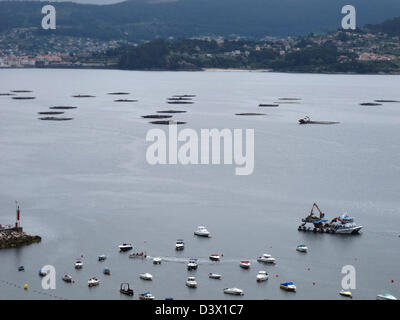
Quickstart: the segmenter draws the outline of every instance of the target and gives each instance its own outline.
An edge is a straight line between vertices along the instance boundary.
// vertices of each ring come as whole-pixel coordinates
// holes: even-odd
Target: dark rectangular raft
[[[73,120],[73,118],[69,118],[55,117],[42,117],[40,118],[39,119],[39,120],[46,121],[66,121]]]
[[[279,107],[279,104],[259,104],[259,107]]]

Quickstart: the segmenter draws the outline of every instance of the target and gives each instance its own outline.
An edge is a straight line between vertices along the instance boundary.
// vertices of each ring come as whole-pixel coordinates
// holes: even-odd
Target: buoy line
[[[42,291],[34,289],[28,291],[43,295],[55,298],[56,299],[64,300],[68,300],[68,299],[55,295]],[[24,288],[26,287],[25,286],[21,286],[17,284],[4,280],[0,279],[0,283],[1,282],[9,286],[14,286],[12,287],[28,290]]]

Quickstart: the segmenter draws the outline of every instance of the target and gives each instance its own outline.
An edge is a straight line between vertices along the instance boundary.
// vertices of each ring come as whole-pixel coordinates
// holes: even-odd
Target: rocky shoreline
[[[20,232],[14,231],[10,232],[0,231],[0,249],[22,247],[20,246],[29,245],[33,243],[37,243],[42,241],[40,236],[35,236],[29,235],[24,232]]]

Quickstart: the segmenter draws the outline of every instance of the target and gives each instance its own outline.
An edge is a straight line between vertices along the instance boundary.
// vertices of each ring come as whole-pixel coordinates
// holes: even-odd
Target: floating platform
[[[37,97],[32,97],[28,96],[30,97],[26,96],[24,97],[18,96],[14,96],[16,97],[12,97],[12,99],[17,100],[31,100],[36,98]]]
[[[47,121],[69,121],[74,119],[72,118],[68,118],[52,117],[42,117],[37,119],[40,119],[38,120]]]
[[[188,111],[180,110],[163,110],[161,111],[157,111],[157,113],[165,113],[169,114],[168,113],[172,114],[185,113]]]
[[[374,103],[370,102],[368,103],[360,103],[361,106],[382,106],[382,104],[380,103],[372,102]]]
[[[170,115],[144,115],[146,116],[142,116],[142,118],[157,119],[165,119],[172,118],[172,116]]]
[[[267,115],[263,113],[238,113],[234,115],[241,116],[258,116]]]
[[[78,109],[76,108],[78,107],[70,106],[52,106],[54,107],[50,107],[49,109],[62,110]]]

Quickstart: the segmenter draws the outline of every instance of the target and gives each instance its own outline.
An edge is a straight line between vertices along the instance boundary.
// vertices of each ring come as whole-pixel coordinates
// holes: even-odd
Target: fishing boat
[[[235,295],[239,295],[243,296],[244,294],[243,290],[242,290],[238,288],[224,288],[223,291],[226,294]]]
[[[100,280],[96,277],[93,277],[89,279],[88,282],[88,286],[91,287],[98,286],[100,284]]]
[[[107,275],[111,275],[111,273],[110,269],[107,268],[103,270],[103,274]]]
[[[155,300],[155,298],[150,292],[146,292],[144,293],[139,295],[139,299],[142,300]]]
[[[43,271],[45,270],[40,269],[38,273],[40,277],[43,277],[47,275],[47,272]]]
[[[399,300],[391,294],[389,293],[384,293],[382,294],[378,294],[376,298],[376,300]]]
[[[189,271],[197,270],[198,266],[198,259],[193,258],[191,259],[190,259],[187,265],[188,272]]]
[[[70,275],[66,274],[65,273],[62,277],[62,279],[64,282],[71,283],[72,281],[72,277]]]
[[[188,277],[187,281],[186,282],[186,286],[190,288],[197,288],[197,282],[195,277]]]
[[[129,283],[121,283],[120,288],[120,293],[125,295],[132,296],[134,295],[134,293],[133,289],[130,289],[130,287]]]
[[[105,261],[107,259],[106,255],[103,254],[98,256],[98,261]]]
[[[185,249],[184,248],[185,244],[183,239],[178,239],[176,242],[176,249],[177,251],[181,251]]]
[[[78,259],[77,259],[75,263],[75,269],[80,270],[81,268],[82,270],[83,264],[82,260]]]
[[[300,252],[307,253],[308,251],[308,247],[305,245],[298,245],[296,248],[296,250]]]
[[[256,277],[257,281],[258,282],[262,282],[268,280],[269,276],[267,272],[265,271],[259,271]]]
[[[222,275],[213,273],[209,273],[208,275],[210,279],[215,279],[220,280],[222,279]]]
[[[162,260],[162,258],[160,257],[155,257],[153,260],[153,264],[157,264],[155,265],[161,264]]]
[[[282,283],[280,284],[280,288],[284,290],[294,292],[296,291],[296,287],[294,283],[292,282],[285,282],[287,283]]]
[[[249,260],[248,262],[247,260],[245,261],[240,261],[240,264],[239,264],[241,268],[246,269],[250,269],[251,264]]]
[[[213,254],[211,255],[210,255],[209,259],[212,261],[220,261],[220,256],[217,254]]]
[[[326,125],[339,124],[339,122],[329,121],[314,121],[310,119],[311,118],[307,116],[297,121],[302,125],[307,124],[322,124]]]
[[[198,226],[197,230],[193,233],[197,236],[204,237],[208,237],[210,236],[210,232],[203,226]]]
[[[140,279],[148,281],[152,281],[153,276],[149,273],[144,273],[139,275]]]
[[[133,249],[133,246],[131,244],[127,244],[125,243],[121,245],[120,244],[119,248],[121,252],[125,252]]]
[[[25,270],[24,266],[20,266],[19,268],[18,266],[18,271],[24,271]]]
[[[257,258],[257,261],[261,263],[267,263],[274,264],[276,261],[277,260],[270,255],[271,254],[264,253],[263,255]]]
[[[341,295],[345,297],[351,297],[352,295],[351,291],[342,290],[338,293]]]

